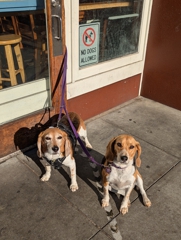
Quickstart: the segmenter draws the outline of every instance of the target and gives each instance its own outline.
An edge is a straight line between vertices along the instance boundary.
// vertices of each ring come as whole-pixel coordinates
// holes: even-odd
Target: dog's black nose
[[[126,156],[121,156],[121,160],[124,162],[127,161],[128,157]]]
[[[60,149],[56,146],[53,146],[52,149],[55,153],[56,152]]]

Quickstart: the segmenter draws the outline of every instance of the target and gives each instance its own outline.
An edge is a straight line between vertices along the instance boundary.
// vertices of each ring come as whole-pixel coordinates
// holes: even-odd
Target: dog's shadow
[[[101,195],[99,190],[95,183],[96,181],[95,177],[93,173],[93,169],[90,164],[91,164],[90,160],[88,158],[80,146],[81,145],[77,145],[76,150],[74,155],[76,163],[76,168],[77,176],[83,180],[96,194],[98,198],[99,202],[101,202]],[[103,157],[103,155],[96,151],[92,149],[89,149],[90,154],[95,160],[98,164],[101,164]],[[100,175],[101,170],[101,166],[97,165],[96,164],[96,169],[99,173]],[[93,183],[94,181],[94,185]]]
[[[29,148],[29,146],[32,146],[36,144],[39,133],[51,126],[55,126],[58,118],[58,114],[55,115],[51,117],[49,115],[48,121],[43,124],[42,125],[41,121],[46,113],[47,112],[45,112],[40,120],[40,121],[30,128],[24,127],[21,128],[17,130],[14,136],[14,143],[16,150],[23,150]]]

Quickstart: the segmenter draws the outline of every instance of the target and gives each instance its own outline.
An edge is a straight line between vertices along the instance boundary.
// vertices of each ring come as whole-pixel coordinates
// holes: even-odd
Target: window
[[[1,64],[0,68],[1,72],[0,79],[0,89],[4,89],[13,86],[24,83],[26,83],[42,78],[46,78],[49,76],[48,71],[48,57],[47,50],[46,27],[46,21],[44,11],[44,9],[35,11],[11,12],[0,13],[0,51],[1,55],[0,58]],[[17,45],[11,43],[16,37],[18,42],[20,52],[22,56],[22,62],[21,66],[18,66],[19,56],[16,52],[15,47],[18,47]],[[12,60],[5,47],[6,44],[11,44]],[[11,59],[15,68],[16,75],[10,75],[13,74],[13,70],[9,68],[10,61]],[[16,71],[21,67],[19,73]]]
[[[43,0],[19,0],[15,1],[0,1],[0,78],[0,112],[3,113],[0,120],[0,125],[2,125],[26,115],[40,110],[51,105],[48,59],[47,42],[46,10],[46,7]],[[6,48],[7,43],[9,43],[11,47]],[[14,71],[12,65],[16,66]],[[11,60],[11,64],[7,63]]]
[[[108,61],[108,60],[121,57],[129,54],[133,54],[138,52],[139,40],[141,21],[143,5],[143,0],[119,0],[115,1],[93,0],[79,0],[79,25],[85,24],[89,23],[89,24],[97,22],[100,23],[99,38],[99,45],[98,62]],[[91,42],[91,38],[94,33],[90,31],[91,37],[84,36]]]
[[[68,99],[70,99],[89,92],[109,85],[133,76],[142,73],[144,64],[144,59],[146,47],[152,3],[152,0],[111,0],[107,1],[99,0],[68,0],[63,2],[65,3],[66,25],[66,43],[68,51],[68,63],[67,80],[68,84],[67,93]],[[84,49],[80,49],[81,45],[80,41],[84,41],[81,34],[85,32],[84,37],[86,44],[86,34],[91,38],[95,42],[93,36],[90,31],[82,29],[84,25],[88,28],[92,28],[98,31],[99,38],[98,45],[99,50],[97,52],[98,57],[96,62],[81,66],[81,54],[85,53]],[[99,25],[99,31],[92,27],[93,23]],[[94,60],[97,58],[93,57],[90,59]]]

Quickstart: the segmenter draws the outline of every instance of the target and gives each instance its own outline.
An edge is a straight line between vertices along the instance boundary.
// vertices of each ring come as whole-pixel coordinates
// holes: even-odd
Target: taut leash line
[[[67,50],[66,48],[64,59],[64,63],[62,79],[62,91],[61,100],[60,111],[58,119],[57,126],[58,128],[58,124],[61,118],[62,112],[62,110],[64,110],[70,125],[73,132],[81,147],[84,152],[87,156],[90,161],[95,164],[102,167],[106,168],[107,173],[110,173],[111,171],[111,167],[109,166],[104,166],[104,165],[97,162],[91,155],[86,147],[82,141],[73,124],[70,118],[66,108],[65,99],[66,82],[66,78],[67,62]],[[125,169],[118,166],[117,166],[113,163],[110,165],[113,166],[119,169]]]
[[[91,161],[97,165],[101,166],[102,168],[103,166],[106,167],[104,165],[99,163],[91,156],[89,152],[80,138],[80,137],[77,132],[70,118],[66,108],[65,99],[66,82],[66,78],[67,62],[67,50],[66,48],[64,59],[64,63],[62,79],[62,91],[61,100],[60,111],[57,124],[58,127],[58,122],[60,121],[62,113],[62,110],[64,110],[67,117],[72,130],[75,136],[83,150],[89,159]]]

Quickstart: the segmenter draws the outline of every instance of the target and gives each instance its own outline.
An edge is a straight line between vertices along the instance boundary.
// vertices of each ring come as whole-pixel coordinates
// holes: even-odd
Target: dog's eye
[[[62,136],[59,136],[58,139],[62,139]]]
[[[51,138],[49,137],[44,138],[47,140],[51,140]]]
[[[135,147],[132,145],[131,144],[130,149],[133,149]]]
[[[122,144],[121,143],[117,143],[118,148],[119,147],[122,147]]]

